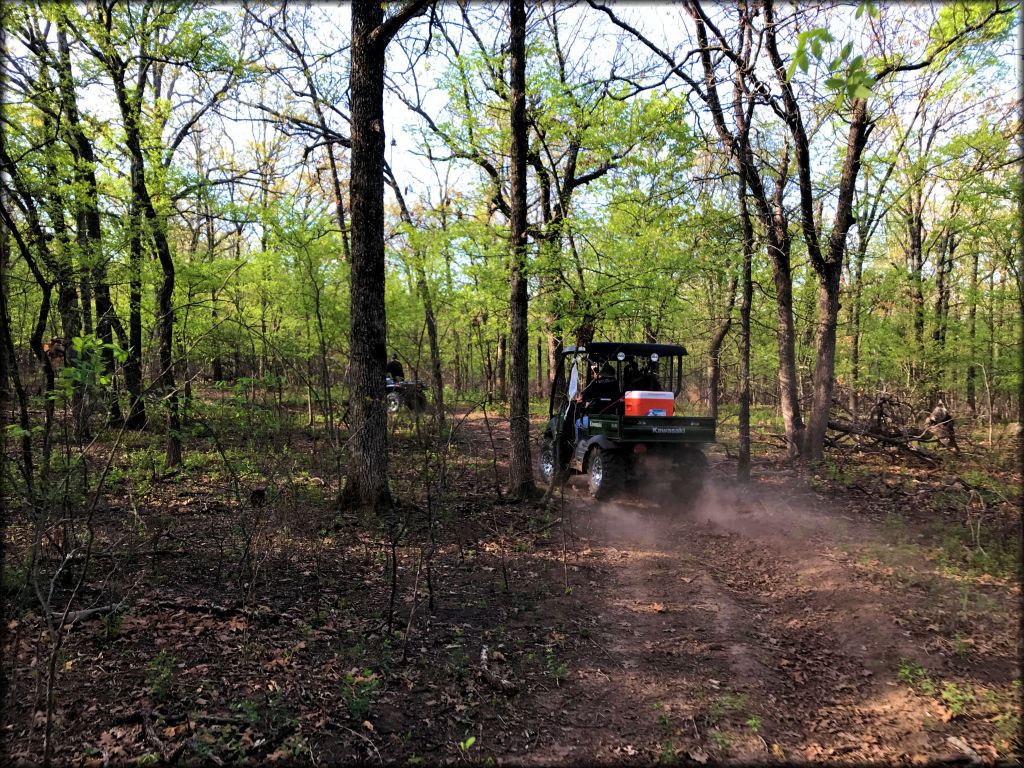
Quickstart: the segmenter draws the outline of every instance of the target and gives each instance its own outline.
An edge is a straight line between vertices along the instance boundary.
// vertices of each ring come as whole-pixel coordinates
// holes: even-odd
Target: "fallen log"
[[[497,674],[490,669],[488,662],[488,650],[487,646],[483,646],[481,651],[480,660],[480,666],[481,676],[491,687],[508,694],[514,693],[518,691],[518,686],[512,681]]]
[[[910,443],[928,441],[927,434],[917,435],[906,433],[896,433],[883,431],[872,425],[834,419],[830,419],[828,423],[829,429],[846,434],[860,436],[895,448],[933,465],[937,465],[938,461],[935,457],[924,449],[919,447],[915,447]]]
[[[72,625],[78,622],[86,620],[96,616],[102,616],[112,613],[121,607],[121,603],[107,605],[74,611],[70,611],[65,614],[62,612],[50,612],[51,619],[61,622],[61,625]]]

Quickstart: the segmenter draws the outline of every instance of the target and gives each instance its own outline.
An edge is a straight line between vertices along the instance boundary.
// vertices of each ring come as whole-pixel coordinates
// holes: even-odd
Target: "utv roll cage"
[[[634,364],[641,379],[634,383],[651,385],[631,388],[670,391],[676,396],[681,392],[683,384],[682,357],[688,354],[686,348],[681,345],[649,343],[611,342],[594,342],[586,345],[564,347],[559,353],[549,403],[549,416],[553,416],[566,407],[567,401],[591,382],[594,377],[593,363],[600,367],[607,363],[613,367],[620,390],[630,388],[626,378]],[[585,379],[573,389],[571,378],[574,373],[579,377],[579,368],[573,364],[567,373],[566,361],[570,359],[589,362],[584,371]],[[566,376],[571,379],[566,386]]]

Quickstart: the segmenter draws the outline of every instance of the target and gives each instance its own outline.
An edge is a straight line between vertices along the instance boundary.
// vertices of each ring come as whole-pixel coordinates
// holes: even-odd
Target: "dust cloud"
[[[771,538],[797,543],[811,535],[827,530],[828,516],[814,510],[814,500],[759,483],[743,486],[721,476],[708,480],[696,495],[684,499],[667,484],[653,483],[642,486],[636,493],[593,505],[590,525],[601,531],[609,540],[625,545],[641,545],[646,548],[668,550],[676,549],[675,543],[679,538],[688,536],[694,524],[747,538]]]
[[[713,526],[747,538],[768,538],[799,542],[807,537],[827,529],[828,517],[816,509],[816,500],[810,496],[756,482],[745,486],[724,478],[716,478],[714,482],[709,482],[686,514],[692,522]]]
[[[620,502],[606,502],[597,506],[592,517],[592,524],[601,529],[602,534],[610,540],[621,544],[641,545],[646,548],[656,548],[663,541],[671,528],[669,520],[661,519],[645,508]]]

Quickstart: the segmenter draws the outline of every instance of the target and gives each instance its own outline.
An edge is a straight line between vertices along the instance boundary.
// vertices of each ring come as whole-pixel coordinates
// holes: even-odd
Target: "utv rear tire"
[[[545,486],[549,484],[556,470],[556,460],[554,439],[549,436],[545,436],[542,441],[540,448],[538,465],[542,482]]]
[[[402,405],[402,396],[395,392],[387,393],[386,400],[386,408],[388,413],[392,415],[397,414]]]
[[[702,451],[696,448],[685,450],[678,459],[674,470],[677,474],[672,484],[674,493],[694,496],[700,492],[704,485],[708,470],[708,460]]]
[[[604,500],[609,498],[622,488],[625,478],[625,465],[622,455],[617,452],[604,449],[599,447],[594,449],[588,462],[589,474],[589,490],[591,497],[597,500]]]

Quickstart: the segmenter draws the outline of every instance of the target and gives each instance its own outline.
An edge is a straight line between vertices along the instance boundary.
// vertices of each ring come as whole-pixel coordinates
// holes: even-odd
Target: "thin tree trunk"
[[[916,181],[912,188],[910,202],[910,216],[908,222],[908,230],[909,250],[908,257],[910,272],[911,295],[913,318],[913,340],[915,353],[912,358],[910,368],[911,378],[916,381],[920,379],[924,357],[924,329],[925,323],[923,285],[923,219],[921,211],[923,193],[920,181]]]
[[[541,336],[537,337],[536,357],[537,373],[536,371],[537,381],[537,391],[539,396],[543,396],[544,392],[543,379],[543,370],[542,361],[543,357],[542,352],[542,343]]]
[[[743,166],[740,167],[738,193],[739,211],[743,237],[742,292],[740,311],[741,328],[740,335],[740,355],[739,434],[737,473],[737,481],[744,484],[749,482],[751,457],[750,424],[751,394],[750,367],[750,320],[752,301],[752,275],[753,229],[746,203],[746,174]]]
[[[144,157],[142,149],[138,100],[132,105],[123,82],[115,83],[126,127],[126,142],[131,158],[131,186],[133,199],[145,217],[163,275],[157,294],[158,322],[157,328],[158,350],[160,369],[158,377],[167,409],[165,467],[172,468],[179,466],[182,458],[180,413],[173,362],[173,337],[174,321],[173,298],[175,283],[175,269],[166,232],[166,221],[155,210],[144,177]]]
[[[454,365],[455,371],[454,386],[456,398],[460,398],[464,390],[461,355],[461,341],[460,336],[457,330],[453,330],[454,354]]]
[[[11,393],[9,386],[12,380],[12,370],[16,372],[17,360],[8,354],[8,347],[13,348],[10,331],[10,322],[7,302],[8,290],[7,279],[10,257],[10,244],[9,235],[4,217],[0,216],[0,413],[5,429],[8,423],[6,415]],[[6,8],[0,8],[0,125],[4,125],[6,120],[6,97],[7,56],[6,41]],[[0,184],[0,211],[8,211],[6,190]],[[5,451],[0,453],[0,477],[3,477],[7,455]],[[6,537],[0,544],[0,559],[5,555]],[[0,510],[5,510],[5,501],[0,501]]]
[[[717,418],[720,397],[721,363],[720,359],[722,347],[733,321],[732,314],[736,297],[737,280],[734,274],[730,274],[727,290],[728,298],[725,317],[713,334],[708,354],[707,372],[708,382],[708,392],[707,413],[709,417]],[[740,216],[746,213],[745,206]]]
[[[744,104],[745,83],[742,68],[738,68],[735,76],[734,91],[734,116],[737,128],[736,149],[738,172],[737,199],[742,241],[742,281],[740,347],[740,383],[739,404],[737,482],[744,484],[749,483],[751,458],[750,423],[751,390],[750,373],[750,320],[752,301],[752,262],[754,243],[753,227],[747,204],[748,178],[751,169],[749,139],[752,103]],[[741,17],[743,30],[742,45],[744,60],[749,60],[752,46],[752,28],[748,9]],[[710,389],[715,414],[717,418],[718,352],[729,326],[723,325],[717,343],[714,358],[716,363],[715,380]],[[788,153],[784,152],[776,197],[780,202],[788,168]],[[730,299],[728,307],[728,320],[731,324],[731,313],[735,298],[736,283],[734,276],[730,280]],[[781,219],[781,206],[778,206]]]
[[[129,346],[124,366],[126,388],[129,393],[129,413],[125,425],[131,429],[142,429],[146,422],[146,411],[143,395],[142,346],[142,285],[141,280],[143,260],[142,251],[141,224],[138,208],[134,203],[130,206],[129,223],[131,230],[129,241]]]
[[[850,397],[849,406],[852,418],[856,422],[859,409],[860,361],[861,304],[863,289],[863,266],[866,254],[867,242],[867,235],[861,230],[855,258],[853,274],[853,295],[850,303],[851,349],[851,370]]]
[[[966,376],[966,394],[967,404],[973,418],[977,415],[976,388],[976,371],[975,367],[976,351],[976,318],[977,310],[979,254],[978,249],[973,249],[969,294],[968,299],[968,364]]]
[[[497,341],[496,358],[496,370],[498,394],[499,400],[503,402],[507,399],[506,362],[506,349],[508,341],[508,336],[504,333],[499,333]]]
[[[782,210],[781,204],[777,204],[775,214],[768,223],[767,249],[776,293],[777,346],[779,361],[778,377],[780,394],[779,400],[787,444],[787,453],[790,458],[797,456],[802,444],[804,427],[801,414],[799,394],[799,381],[796,362],[796,331],[793,312],[793,299],[791,269],[790,238],[787,231],[788,221]],[[780,177],[778,191],[784,189],[784,179]]]

